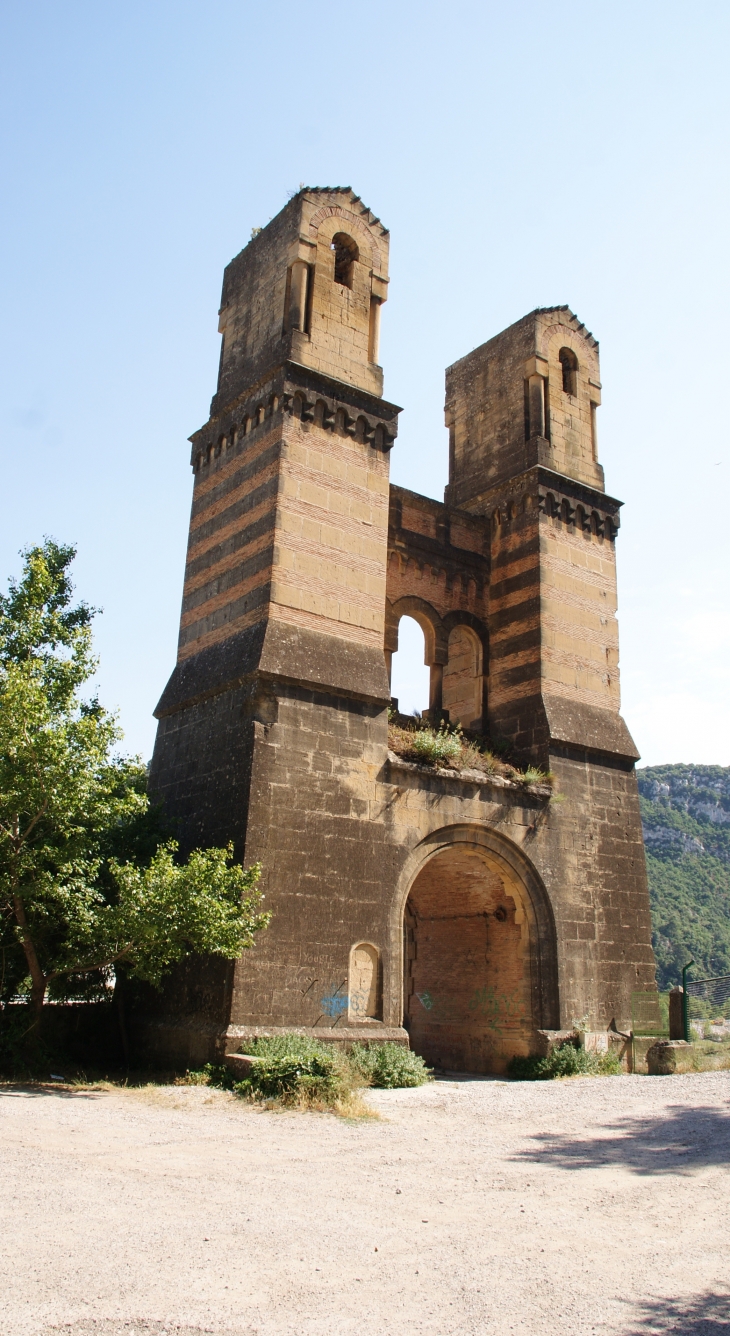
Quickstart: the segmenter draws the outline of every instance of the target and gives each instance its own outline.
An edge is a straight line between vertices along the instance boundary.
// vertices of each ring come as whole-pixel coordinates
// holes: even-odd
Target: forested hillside
[[[657,961],[657,978],[660,989],[666,989],[681,981],[681,967],[693,958],[697,967],[688,977],[730,973],[730,767],[677,764],[640,769],[638,775],[651,901],[654,949]]]

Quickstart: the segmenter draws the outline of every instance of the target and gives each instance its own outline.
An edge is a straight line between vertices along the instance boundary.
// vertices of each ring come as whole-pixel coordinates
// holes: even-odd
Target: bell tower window
[[[359,259],[359,250],[352,238],[343,233],[337,233],[333,238],[331,246],[334,253],[334,282],[351,289],[353,280],[354,263]]]
[[[562,370],[562,384],[563,392],[575,397],[577,394],[577,382],[578,360],[574,352],[566,346],[560,349],[558,356]]]

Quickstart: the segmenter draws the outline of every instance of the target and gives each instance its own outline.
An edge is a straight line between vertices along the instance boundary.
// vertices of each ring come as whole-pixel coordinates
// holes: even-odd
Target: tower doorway
[[[534,1015],[533,949],[528,898],[515,873],[478,846],[462,843],[444,847],[420,869],[409,891],[404,917],[404,1024],[409,1032],[411,1047],[430,1064],[443,1069],[485,1073],[503,1071],[512,1055],[529,1053],[536,1026],[544,1022]]]

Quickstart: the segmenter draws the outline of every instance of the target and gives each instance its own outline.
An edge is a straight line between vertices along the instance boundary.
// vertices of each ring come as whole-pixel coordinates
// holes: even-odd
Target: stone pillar
[[[529,430],[530,439],[536,436],[542,437],[546,436],[545,424],[544,379],[539,375],[535,374],[528,378]]]
[[[369,332],[369,344],[368,359],[370,363],[378,363],[380,328],[381,298],[373,296],[370,303]]]
[[[669,993],[669,1034],[670,1040],[685,1040],[683,1008],[684,992],[681,986],[676,986]]]
[[[443,664],[434,662],[430,666],[429,716],[432,722],[437,723],[441,720],[443,709]]]
[[[306,321],[307,290],[309,266],[303,261],[298,259],[292,266],[291,277],[289,320],[289,329],[294,330],[305,331]]]
[[[385,658],[388,677],[388,681],[392,686],[392,651],[385,649]]]

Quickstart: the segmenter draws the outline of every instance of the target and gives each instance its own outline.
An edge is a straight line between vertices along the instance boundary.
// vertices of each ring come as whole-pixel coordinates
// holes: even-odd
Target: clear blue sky
[[[391,467],[393,480],[439,498],[447,476],[442,374],[447,365],[538,305],[567,302],[600,340],[604,391],[598,440],[609,491],[626,502],[618,543],[623,709],[646,763],[686,761],[730,763],[728,296],[728,128],[730,8],[727,3],[518,3],[373,0],[368,5],[159,1],[93,2],[5,4],[0,23],[3,147],[1,412],[3,469],[0,578],[19,570],[18,549],[48,534],[77,544],[76,588],[104,611],[97,623],[101,698],[120,713],[128,749],[150,756],[154,733],[152,711],[174,662],[191,488],[187,436],[206,420],[218,362],[217,312],[223,266],[299,185],[351,184],[392,231],[390,299],[384,311],[381,353],[388,397],[405,406]],[[411,664],[398,671],[401,698],[417,675]]]

